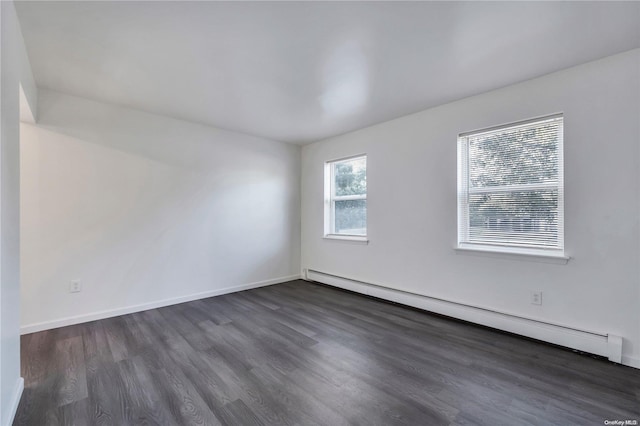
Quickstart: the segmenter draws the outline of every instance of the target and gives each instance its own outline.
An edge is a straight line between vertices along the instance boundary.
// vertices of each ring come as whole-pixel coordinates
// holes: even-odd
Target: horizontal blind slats
[[[561,115],[534,121],[459,136],[458,150],[459,162],[459,200],[458,233],[460,242],[481,243],[536,248],[534,247],[563,249],[563,221],[562,154],[563,120]]]

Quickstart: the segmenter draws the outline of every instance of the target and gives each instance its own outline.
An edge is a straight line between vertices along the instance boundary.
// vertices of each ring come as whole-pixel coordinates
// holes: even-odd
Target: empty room
[[[640,420],[640,2],[166,1],[4,1],[0,1],[0,426],[19,425],[637,425]]]

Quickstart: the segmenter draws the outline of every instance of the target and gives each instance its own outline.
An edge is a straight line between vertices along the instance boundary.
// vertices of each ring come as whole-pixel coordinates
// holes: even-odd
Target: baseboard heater
[[[306,269],[304,277],[310,281],[314,281],[371,296],[399,303],[417,308],[524,336],[608,358],[611,362],[622,363],[622,338],[618,336],[580,329],[524,317],[490,309],[428,296],[349,278],[339,276],[311,269]]]

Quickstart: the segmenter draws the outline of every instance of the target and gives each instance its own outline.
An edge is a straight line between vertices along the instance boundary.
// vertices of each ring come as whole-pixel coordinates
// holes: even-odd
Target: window
[[[458,142],[458,247],[462,248],[515,253],[564,256],[563,171],[563,118],[560,114],[547,117],[459,135]]]
[[[365,240],[367,232],[367,204],[366,155],[357,156],[325,163],[325,237],[333,237]]]

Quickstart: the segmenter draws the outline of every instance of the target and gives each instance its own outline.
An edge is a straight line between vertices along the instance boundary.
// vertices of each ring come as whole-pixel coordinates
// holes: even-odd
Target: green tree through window
[[[459,242],[556,249],[562,248],[562,175],[561,170],[562,116],[554,117],[470,134],[459,137],[460,170],[459,195]]]
[[[330,207],[329,215],[326,219],[329,224],[328,234],[359,235],[366,235],[367,221],[367,205],[366,196],[367,192],[366,169],[366,158],[365,156],[329,163],[328,164],[331,175],[330,180]]]

